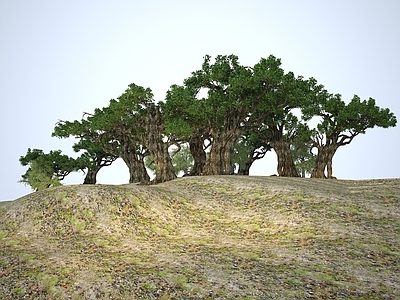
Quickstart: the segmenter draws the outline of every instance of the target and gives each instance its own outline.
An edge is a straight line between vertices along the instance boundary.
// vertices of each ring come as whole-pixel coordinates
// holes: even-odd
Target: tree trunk
[[[221,175],[223,174],[222,165],[222,146],[220,142],[218,142],[213,138],[211,149],[203,169],[203,175]]]
[[[278,163],[277,172],[279,176],[290,177],[299,177],[299,175],[296,169],[291,152],[289,143],[284,141],[275,141],[270,143],[271,147],[275,150],[277,157]]]
[[[223,171],[224,169],[224,174],[230,174],[233,166],[232,159],[232,153],[236,142],[238,137],[237,138],[235,134],[235,137],[231,137],[228,139],[227,139],[225,144],[224,145],[222,154],[223,156],[222,165]]]
[[[152,146],[149,150],[150,155],[153,159],[156,165],[156,177],[152,181],[153,184],[160,183],[172,180],[176,178],[176,173],[175,175],[174,169],[171,158],[168,151],[168,146],[164,143],[163,143],[158,145],[159,146],[154,145],[157,149],[157,151],[154,151]]]
[[[229,175],[232,168],[232,160],[231,158],[234,146],[236,141],[240,135],[241,131],[239,130],[222,130],[224,131],[215,132],[211,135],[213,139],[210,152],[205,164],[203,172],[204,175]]]
[[[330,145],[323,145],[319,147],[318,148],[318,152],[316,160],[315,168],[313,170],[311,174],[311,178],[330,178],[328,179],[334,178],[332,174],[332,163],[333,157],[335,153],[338,148],[337,144],[332,144]],[[327,170],[327,174],[325,174],[325,170]]]
[[[202,175],[204,166],[206,161],[206,154],[204,150],[204,141],[202,137],[192,137],[189,141],[189,145],[191,154],[192,154],[194,160],[194,164],[192,169],[190,173],[191,176],[197,176]]]
[[[147,113],[144,117],[142,124],[143,128],[145,129],[145,133],[141,136],[142,140],[142,144],[148,149],[150,155],[153,159],[156,165],[156,177],[152,181],[153,184],[169,181],[175,179],[176,175],[174,169],[171,158],[168,151],[168,144],[163,141],[164,127],[163,118],[158,106],[154,105],[150,105],[147,109]]]
[[[247,176],[249,175],[249,171],[252,165],[256,159],[252,158],[250,158],[245,164],[243,167],[240,165],[239,166],[238,175],[247,175]]]
[[[150,178],[145,167],[143,160],[138,158],[136,154],[137,153],[125,153],[125,154],[121,156],[128,168],[130,176],[129,181],[129,183],[148,183],[150,180]]]
[[[91,169],[89,168],[87,171],[83,184],[96,184],[97,180],[97,175],[99,171],[102,168],[98,167],[97,168]]]

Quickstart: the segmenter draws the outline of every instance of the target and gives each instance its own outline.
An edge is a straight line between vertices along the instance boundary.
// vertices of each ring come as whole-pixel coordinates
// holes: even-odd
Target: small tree
[[[75,152],[85,151],[76,160],[79,167],[86,175],[83,184],[96,184],[97,180],[97,175],[100,169],[106,166],[110,166],[118,157],[118,156],[104,151],[100,144],[88,139],[82,139],[77,143],[72,146]]]
[[[54,175],[51,164],[42,164],[37,161],[32,161],[29,168],[24,175],[20,176],[23,178],[19,182],[23,183],[30,186],[32,190],[37,191],[42,190],[47,188],[61,185],[60,181],[58,177]]]
[[[184,177],[185,176],[190,174],[194,164],[194,160],[189,147],[184,145],[181,145],[172,155],[172,163],[174,167],[174,170],[177,175],[181,172],[183,172]]]
[[[144,182],[149,182],[150,180],[144,165],[144,157],[148,155],[148,150],[140,143],[138,135],[144,130],[138,124],[138,119],[145,113],[144,105],[152,99],[151,91],[136,86],[132,84],[130,87],[139,90],[135,98],[134,94],[129,97],[121,96],[118,101],[113,99],[110,100],[110,105],[101,109],[97,108],[93,114],[85,113],[85,117],[80,121],[59,121],[56,126],[52,135],[61,138],[66,138],[72,136],[90,141],[101,147],[101,151],[105,154],[110,154],[116,157],[121,157],[127,166],[130,174],[129,183]]]
[[[238,165],[238,175],[249,175],[250,169],[252,165],[255,161],[264,157],[267,152],[271,150],[269,144],[257,138],[257,136],[253,133],[249,132],[239,138],[235,145],[232,155],[232,161],[234,165]]]
[[[74,171],[78,171],[80,168],[78,161],[66,155],[61,155],[61,150],[51,151],[46,155],[41,149],[32,149],[28,148],[27,154],[25,156],[21,156],[19,160],[22,166],[30,166],[22,178],[21,182],[31,186],[32,190],[39,190],[50,187],[60,185],[60,181],[64,179],[69,174]]]
[[[297,170],[301,177],[306,177],[306,175],[311,175],[313,168],[314,170],[316,159],[316,155],[311,152],[312,145],[309,143],[296,143],[291,146],[292,156]]]
[[[377,127],[387,128],[396,126],[397,121],[395,116],[389,109],[376,106],[375,100],[371,98],[362,101],[356,94],[348,104],[344,102],[339,94],[334,95],[330,94],[320,85],[316,85],[316,80],[314,86],[315,93],[313,105],[308,106],[303,112],[305,120],[308,120],[315,116],[321,117],[321,121],[318,125],[312,138],[312,146],[318,150],[315,167],[312,172],[311,177],[318,178],[334,178],[332,167],[332,163],[333,157],[339,147],[350,144],[353,139],[360,134],[364,134],[367,129]]]

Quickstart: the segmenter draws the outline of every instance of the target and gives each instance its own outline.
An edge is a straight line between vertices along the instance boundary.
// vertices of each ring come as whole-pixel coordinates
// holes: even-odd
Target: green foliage
[[[232,155],[232,164],[235,165],[239,165],[239,167],[245,165],[248,160],[251,155],[252,157],[253,149],[246,140],[244,136],[243,136],[236,142]]]
[[[172,156],[172,163],[174,167],[175,174],[180,174],[178,173],[183,172],[183,175],[188,175],[190,172],[193,166],[194,161],[192,156],[190,152],[190,148],[187,146],[184,145],[180,146],[179,151],[174,152]]]
[[[96,108],[93,115],[85,113],[86,118],[79,121],[60,121],[56,126],[52,135],[57,137],[64,138],[72,136],[83,138],[94,143],[95,141],[98,145],[90,145],[90,149],[96,147],[96,150],[107,148],[116,149],[122,142],[123,136],[128,140],[135,139],[135,135],[144,132],[140,125],[141,118],[146,112],[146,108],[154,102],[152,93],[150,89],[141,87],[131,83],[129,87],[117,100],[111,99],[109,105],[102,109]],[[84,149],[89,150],[86,146]]]
[[[30,186],[34,190],[39,191],[47,188],[61,185],[60,181],[58,177],[54,175],[54,172],[50,164],[40,164],[38,160],[34,160],[30,165],[29,169],[27,171],[22,177],[23,178],[19,181],[25,184]]]
[[[360,97],[355,95],[347,105],[343,100],[340,94],[330,94],[320,85],[316,85],[316,81],[314,81],[312,87],[314,94],[313,100],[308,106],[302,107],[303,114],[303,118],[307,121],[316,116],[320,117],[321,121],[317,126],[317,133],[321,138],[322,134],[327,140],[334,139],[340,146],[345,145],[351,142],[353,138],[359,134],[364,134],[368,128],[373,128],[376,126],[384,128],[393,127],[397,125],[397,120],[394,114],[387,108],[381,108],[377,106],[375,100],[371,98],[361,101]]]
[[[166,101],[159,104],[163,113],[166,130],[166,134],[172,134],[179,138],[184,139],[190,137],[197,128],[202,128],[207,117],[203,108],[204,102],[196,98],[199,93],[199,90],[194,88],[175,85],[172,85],[166,95]]]
[[[66,155],[61,155],[61,150],[51,151],[46,154],[40,149],[33,149],[28,148],[27,154],[25,156],[21,156],[19,160],[22,166],[30,166],[22,178],[21,182],[31,186],[33,190],[39,190],[53,186],[60,185],[60,181],[64,179],[69,174],[80,169],[78,161]]]
[[[361,101],[360,97],[355,94],[350,102],[338,115],[336,119],[339,125],[343,125],[343,127],[351,132],[355,132],[364,134],[367,128],[373,128],[376,126],[384,128],[393,127],[397,125],[397,120],[393,113],[387,108],[384,109],[377,106],[375,100],[371,98]]]
[[[73,145],[73,151],[78,152],[84,151],[78,159],[80,165],[80,169],[86,169],[84,168],[93,169],[99,168],[110,165],[119,157],[111,153],[105,152],[101,144],[89,139],[80,139],[79,142]]]
[[[301,173],[301,177],[306,177],[306,175],[310,175],[312,171],[315,166],[316,159],[316,155],[311,152],[311,147],[313,146],[309,143],[296,143],[298,144],[293,144],[291,147],[291,151],[294,162],[297,170],[300,175]]]
[[[183,175],[188,175],[190,172],[193,166],[194,161],[192,156],[190,152],[190,148],[189,147],[185,145],[181,145],[178,149],[173,150],[170,154],[172,158],[172,162],[174,169],[175,174],[177,175],[183,171]],[[156,172],[157,167],[154,162],[154,160],[150,157],[152,156],[147,156],[144,161],[146,168],[150,170],[154,173]]]
[[[194,165],[197,174],[225,174],[232,164],[238,164],[241,170],[248,169],[253,161],[263,157],[272,147],[278,155],[278,173],[283,176],[297,176],[293,164],[308,174],[316,158],[305,148],[317,146],[319,154],[323,147],[330,145],[331,149],[325,149],[323,163],[331,168],[332,157],[338,147],[348,144],[359,134],[365,133],[368,128],[380,127],[385,128],[396,126],[397,120],[391,110],[379,108],[374,99],[362,100],[356,95],[347,105],[339,94],[331,94],[313,78],[307,79],[283,70],[280,59],[271,55],[262,59],[252,67],[241,65],[236,55],[218,55],[213,59],[206,55],[200,68],[183,81],[182,85],[173,84],[167,92],[165,101],[155,104],[151,89],[132,84],[116,99],[111,99],[107,107],[95,109],[93,114],[85,113],[81,121],[60,121],[54,129],[53,136],[64,138],[72,136],[81,139],[74,147],[75,152],[83,152],[74,164],[81,169],[93,170],[112,163],[118,157],[122,157],[130,170],[143,167],[143,158],[152,154],[158,165],[169,164],[160,174],[168,173],[171,168],[167,148],[174,144],[190,143],[192,147],[192,153],[196,161]],[[186,175],[193,164],[193,158],[188,148],[183,147],[173,158],[175,172],[183,171]],[[146,166],[153,171],[157,169],[151,158],[146,158]],[[309,130],[308,123],[311,119],[320,121],[314,130]],[[204,151],[208,147],[209,154],[206,163]]]
[[[84,113],[85,120],[77,121],[60,121],[54,129],[53,136],[63,138],[71,136],[82,139],[74,147],[75,151],[85,150],[79,159],[82,169],[87,168],[92,173],[104,166],[108,166],[116,159],[120,157],[124,160],[130,171],[130,182],[146,181],[148,177],[143,165],[143,158],[149,153],[144,145],[146,128],[149,124],[146,120],[149,107],[154,105],[153,95],[150,89],[141,87],[134,84],[130,84],[123,94],[116,99],[111,99],[109,105],[101,109],[96,107],[93,114]],[[134,173],[134,169],[138,171],[140,167],[140,171]]]
[[[252,164],[255,160],[262,159],[268,151],[272,150],[271,149],[270,145],[257,137],[257,135],[251,132],[247,132],[238,139],[235,145],[232,155],[232,163],[239,166],[238,174],[243,175],[248,175],[249,170]]]

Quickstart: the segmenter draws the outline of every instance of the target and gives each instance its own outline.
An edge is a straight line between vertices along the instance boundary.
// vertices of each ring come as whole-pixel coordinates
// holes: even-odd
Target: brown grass
[[[268,177],[216,176],[212,177],[186,177],[155,186],[124,185],[64,186],[30,194],[17,200],[0,204],[0,299],[395,299],[400,297],[400,206],[400,179],[356,181]]]

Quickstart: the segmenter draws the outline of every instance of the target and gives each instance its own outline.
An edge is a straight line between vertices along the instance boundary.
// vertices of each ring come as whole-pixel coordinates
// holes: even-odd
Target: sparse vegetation
[[[132,184],[119,186],[103,185],[60,186],[33,193],[12,202],[0,203],[0,299],[296,299],[395,299],[400,297],[400,217],[400,179],[356,181],[270,177],[228,176],[183,177],[157,185],[145,186]]]

